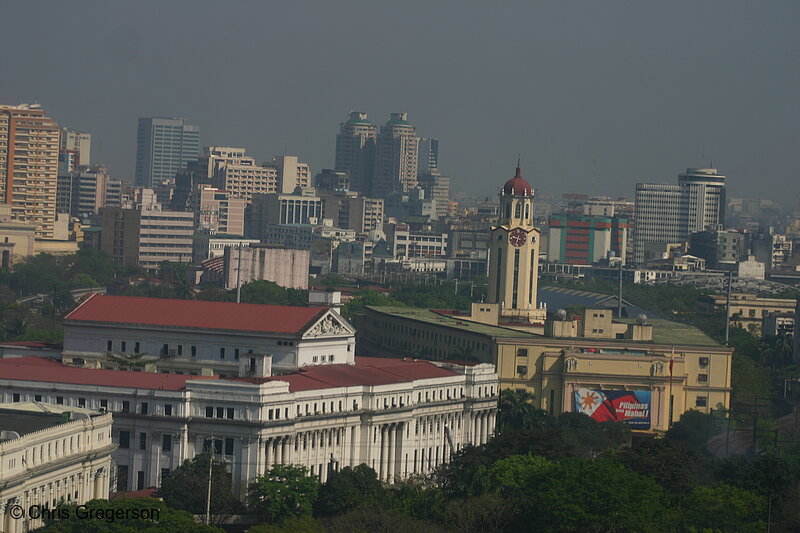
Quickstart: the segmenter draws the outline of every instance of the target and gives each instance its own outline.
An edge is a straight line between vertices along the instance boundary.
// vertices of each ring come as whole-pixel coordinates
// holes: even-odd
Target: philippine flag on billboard
[[[609,421],[616,422],[625,422],[635,429],[650,429],[650,411],[651,395],[650,391],[626,391],[579,388],[574,391],[575,407],[575,412],[580,412],[599,422]]]

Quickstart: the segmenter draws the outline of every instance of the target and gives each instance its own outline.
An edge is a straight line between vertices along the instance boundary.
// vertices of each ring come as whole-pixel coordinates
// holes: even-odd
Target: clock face
[[[518,228],[513,230],[509,234],[509,243],[516,247],[520,247],[524,245],[527,240],[527,234],[523,229]]]

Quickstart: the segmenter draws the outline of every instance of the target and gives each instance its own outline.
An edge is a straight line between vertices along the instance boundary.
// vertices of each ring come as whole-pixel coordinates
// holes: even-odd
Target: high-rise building
[[[425,197],[433,201],[435,205],[435,215],[440,221],[448,216],[450,185],[450,177],[442,175],[435,169],[431,169],[427,172],[418,176],[419,185],[425,192]]]
[[[67,162],[72,166],[67,170],[72,171],[76,171],[78,166],[88,166],[92,163],[90,162],[91,148],[91,134],[74,130],[67,128],[61,128],[59,147],[59,160]]]
[[[340,131],[336,138],[335,170],[347,173],[350,180],[350,189],[364,193],[370,192],[375,160],[375,144],[377,132],[377,127],[369,122],[366,113],[352,111],[347,121],[340,124]]]
[[[308,163],[301,162],[297,156],[281,155],[276,155],[272,160],[263,164],[264,167],[275,169],[277,177],[277,193],[290,194],[294,193],[297,188],[306,188],[311,187],[311,172]]]
[[[188,162],[197,159],[199,152],[199,127],[187,123],[185,119],[175,118],[147,117],[138,120],[135,184],[141,187],[152,187],[165,183],[174,183],[176,172],[185,167]]]
[[[246,204],[246,199],[233,197],[229,192],[200,184],[196,186],[194,202],[195,229],[203,231],[213,235],[220,234],[242,236],[244,232],[244,216]]]
[[[350,191],[351,189],[351,181],[348,173],[331,169],[324,169],[314,177],[314,187],[319,191]],[[352,189],[354,191],[357,189]]]
[[[331,219],[336,227],[354,230],[358,233],[365,234],[376,228],[380,228],[383,222],[384,206],[384,200],[363,197],[356,191],[325,191],[318,193],[322,200],[322,218]]]
[[[255,158],[245,155],[245,149],[241,148],[215,147],[208,147],[200,161],[200,183],[206,175],[210,177],[212,185],[218,189],[228,191],[232,197],[244,198],[249,204],[255,194],[269,194],[279,192],[279,183],[278,172],[275,167],[257,164]]]
[[[725,176],[718,174],[716,169],[708,168],[688,168],[686,173],[678,174],[678,185],[658,184],[637,184],[634,244],[634,262],[643,263],[647,258],[647,249],[660,248],[669,243],[687,242],[691,233],[703,231],[709,226],[724,224],[725,203]]]
[[[284,224],[307,224],[314,220],[319,220],[322,215],[322,202],[313,188],[306,188],[301,190],[299,194],[261,194],[254,196],[251,203],[246,209],[246,220],[245,225],[247,236],[254,238],[262,238],[264,229],[267,225]]]
[[[419,144],[418,167],[418,174],[421,175],[429,174],[439,170],[439,140],[431,138],[421,138]]]
[[[370,196],[376,198],[384,198],[391,192],[406,192],[417,186],[419,136],[417,137],[415,127],[409,122],[407,113],[392,113],[390,119],[382,128],[376,140],[375,161],[374,173]]]
[[[85,167],[76,171],[63,174],[59,174],[56,204],[57,213],[67,213],[74,217],[85,215],[97,214],[101,207],[119,207],[119,191],[121,187],[121,182],[110,178],[107,167],[99,166]]]
[[[37,105],[22,104],[16,106],[0,105],[0,197],[3,203],[11,205],[11,220],[36,225],[36,238],[53,239],[56,219],[56,199],[59,143],[59,126]]]

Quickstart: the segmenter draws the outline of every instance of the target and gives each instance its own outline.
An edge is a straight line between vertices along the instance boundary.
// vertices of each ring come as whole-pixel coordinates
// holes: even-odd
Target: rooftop
[[[518,330],[506,327],[476,323],[459,316],[442,314],[426,309],[395,307],[369,307],[379,312],[437,325],[497,338],[542,339],[549,338],[542,335]],[[719,347],[719,343],[694,326],[658,318],[646,320],[653,326],[653,341],[637,341],[626,339],[624,343],[682,345],[709,346]],[[615,339],[592,339],[592,341],[605,342],[619,342]],[[626,323],[633,323],[636,318],[624,319],[614,321]]]
[[[0,403],[0,430],[15,432],[22,436],[70,422],[70,413],[81,413],[87,415],[97,415],[97,412],[77,407],[60,406],[35,402],[24,402],[22,403]],[[9,439],[5,438],[0,437],[0,442]]]
[[[135,324],[210,330],[247,331],[265,333],[299,334],[330,309],[326,307],[302,307],[235,303],[119,296],[93,294],[65,317],[65,322],[99,322],[113,324]]]
[[[304,367],[290,374],[258,378],[221,378],[232,381],[242,381],[250,383],[287,382],[291,392],[353,386],[370,386],[402,383],[422,379],[429,379],[456,376],[456,372],[425,360],[369,357],[356,357],[354,365],[341,364]],[[105,386],[127,388],[170,390],[176,391],[184,389],[187,381],[201,379],[221,379],[216,376],[210,377],[132,371],[95,369],[71,367],[41,357],[23,357],[10,359],[0,359],[0,379],[45,382],[75,385]],[[67,407],[62,410],[73,412],[80,408]]]
[[[218,379],[214,377],[209,377],[117,370],[80,368],[64,365],[47,358],[31,356],[27,357],[0,359],[0,379],[23,381],[57,383],[71,385],[107,386],[114,387],[177,391],[185,388],[186,381],[193,379]]]

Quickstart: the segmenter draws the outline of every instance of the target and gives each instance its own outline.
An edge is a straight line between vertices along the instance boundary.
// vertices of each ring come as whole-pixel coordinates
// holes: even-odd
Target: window
[[[709,364],[709,358],[707,357],[700,357],[699,360],[699,364],[700,368],[707,368]]]
[[[123,449],[128,449],[130,446],[130,431],[119,431],[119,447]]]
[[[698,396],[697,398],[696,396],[695,406],[698,407],[706,407],[707,405],[707,397],[705,396]]]
[[[529,368],[525,365],[518,365],[517,368],[517,373],[521,375],[527,375],[528,369]]]
[[[183,354],[183,345],[177,345],[177,355],[180,356]]]
[[[208,418],[212,418],[213,416],[213,411],[214,413],[213,407],[209,407],[211,406],[207,407],[206,406],[205,415]]]
[[[128,485],[127,487],[128,479],[128,465],[117,465],[117,480],[116,491],[124,491],[128,490]]]
[[[229,419],[233,419],[234,417],[234,408],[227,408],[226,411],[226,418]]]
[[[127,347],[126,341],[121,341],[121,347],[120,351],[123,353],[127,352],[126,351],[126,345]]]
[[[162,468],[161,471],[161,478],[162,480],[169,475],[170,471],[170,469],[168,468]]]
[[[137,486],[136,490],[143,490],[144,488],[144,479],[145,479],[144,475],[144,471],[138,471],[137,474]]]
[[[149,406],[147,402],[142,402],[140,408],[140,410],[141,414],[145,415],[148,414],[149,408]]]
[[[113,342],[112,340],[108,340],[107,343],[107,351],[109,351],[109,352],[113,350]]]
[[[172,414],[172,405],[170,404],[165,404],[164,409],[164,415],[167,416],[171,416]]]
[[[108,407],[108,400],[104,399],[101,399],[100,402],[100,407],[103,409],[107,409]]]
[[[18,393],[14,393],[12,396],[12,401],[16,403],[16,402],[20,402],[20,394]]]
[[[234,439],[232,438],[226,438],[225,441],[225,455],[233,455],[234,451]]]
[[[240,350],[241,349],[238,348],[234,349],[234,359],[237,360],[239,359],[240,351]]]
[[[216,417],[219,418],[223,418],[224,412],[224,408],[222,407],[217,407],[216,410]]]
[[[38,395],[38,394],[34,396],[34,401],[39,402],[43,401],[42,400],[42,395]]]
[[[520,357],[527,357],[528,355],[528,349],[520,348],[518,348],[517,351],[517,356]]]
[[[85,408],[86,406],[86,398],[80,398],[79,396],[77,403],[79,407]]]
[[[163,344],[162,346],[161,355],[168,355],[169,351],[169,345],[167,344]]]
[[[123,401],[122,402],[122,407],[121,412],[126,413],[128,413],[130,408],[129,401],[125,400]]]
[[[147,437],[146,433],[142,432],[139,435],[139,449],[144,450],[146,449]]]
[[[225,349],[223,346],[219,351],[220,359],[225,359]]]
[[[140,353],[140,342],[135,342],[134,347],[134,351],[136,354]]]
[[[697,379],[698,383],[707,383],[708,381],[708,374],[698,374],[698,378]]]
[[[163,434],[162,437],[162,451],[167,452],[173,451],[172,450],[172,435],[170,434]]]
[[[56,399],[56,404],[61,405],[65,404],[64,403],[64,397],[62,396],[57,396]]]
[[[191,357],[196,357],[197,353],[197,347],[192,345],[190,351]]]

